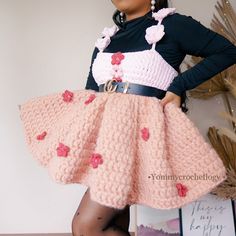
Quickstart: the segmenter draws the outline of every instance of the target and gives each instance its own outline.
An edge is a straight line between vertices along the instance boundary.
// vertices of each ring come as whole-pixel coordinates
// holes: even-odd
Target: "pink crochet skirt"
[[[162,107],[158,98],[132,94],[97,92],[93,90],[82,90],[64,91],[30,99],[21,105],[20,114],[23,125],[27,145],[32,155],[41,166],[45,167],[54,181],[61,184],[81,184],[90,188],[92,200],[109,207],[122,209],[128,204],[140,204],[155,208],[164,209],[178,208],[197,199],[210,191],[216,186],[226,179],[226,170],[221,160],[214,149],[204,139],[197,128],[181,109],[171,102]]]

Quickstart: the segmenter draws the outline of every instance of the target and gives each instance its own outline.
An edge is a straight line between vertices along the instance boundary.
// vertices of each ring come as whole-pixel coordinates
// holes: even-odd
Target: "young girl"
[[[236,47],[226,38],[207,28],[191,17],[177,13],[175,8],[169,8],[166,0],[113,0],[116,10],[113,16],[114,24],[111,28],[105,26],[101,37],[97,39],[92,57],[89,75],[85,89],[71,91],[67,89],[61,92],[33,98],[21,105],[20,115],[24,126],[26,140],[32,154],[42,166],[46,167],[53,180],[62,184],[82,184],[88,187],[72,220],[72,231],[74,236],[100,236],[105,235],[116,236],[129,235],[129,209],[132,204],[140,204],[159,209],[169,209],[178,208],[195,200],[207,193],[226,179],[225,167],[216,152],[204,139],[197,128],[184,113],[188,110],[185,105],[186,91],[195,87],[232,65],[236,63]],[[204,57],[201,62],[181,74],[178,68],[187,54]]]

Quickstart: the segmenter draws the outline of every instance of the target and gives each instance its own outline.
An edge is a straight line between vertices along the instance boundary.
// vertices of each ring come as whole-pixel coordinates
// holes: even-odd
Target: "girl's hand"
[[[168,91],[167,91],[164,98],[160,100],[160,103],[164,106],[169,102],[175,103],[174,104],[178,107],[180,107],[181,103],[181,97],[172,92]]]

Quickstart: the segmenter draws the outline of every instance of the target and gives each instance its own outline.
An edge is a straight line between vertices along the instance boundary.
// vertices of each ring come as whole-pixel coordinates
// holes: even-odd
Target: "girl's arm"
[[[178,45],[180,50],[181,50],[186,54],[203,57],[204,59],[200,62],[191,68],[176,76],[170,85],[167,90],[172,92],[180,96],[182,92],[194,88],[236,63],[236,46],[227,39],[221,35],[214,31],[204,26],[198,21],[189,16],[184,15],[176,13],[171,16],[170,25],[171,30],[170,31],[171,35]]]

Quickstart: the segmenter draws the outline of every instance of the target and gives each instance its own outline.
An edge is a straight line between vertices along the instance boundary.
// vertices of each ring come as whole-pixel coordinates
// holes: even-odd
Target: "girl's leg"
[[[130,205],[127,205],[124,209],[120,210],[120,211],[113,219],[110,223],[110,224],[114,225],[114,224],[121,228],[123,230],[127,232],[129,232],[130,216]]]
[[[124,231],[121,227],[115,226],[117,225],[111,223],[115,216],[123,210],[111,208],[100,204],[96,202],[91,200],[90,195],[90,189],[87,189],[73,218],[72,223],[72,232],[73,236],[125,236],[130,235],[129,233]]]

